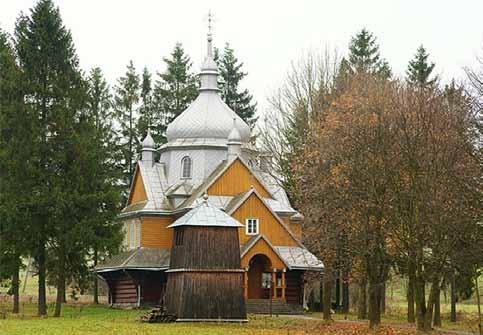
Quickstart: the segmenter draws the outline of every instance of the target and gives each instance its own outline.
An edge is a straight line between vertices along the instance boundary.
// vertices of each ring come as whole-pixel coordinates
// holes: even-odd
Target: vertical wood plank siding
[[[234,196],[240,193],[249,191],[252,186],[264,197],[271,198],[271,196],[263,186],[239,160],[236,160],[224,173],[222,176],[217,179],[215,183],[208,188],[207,193],[210,195],[215,195]]]
[[[188,226],[175,228],[174,238],[170,261],[170,270],[175,272],[168,272],[168,279],[166,297],[166,305],[168,312],[174,314],[180,319],[246,319],[246,312],[243,294],[243,272],[240,272],[240,247],[237,228],[232,227]],[[179,236],[180,232],[184,237]]]
[[[251,218],[259,218],[259,229],[260,233],[267,237],[273,245],[280,246],[297,246],[297,244],[287,231],[283,228],[281,224],[258,197],[254,193],[233,213],[233,217],[243,224],[246,224],[246,219]],[[244,244],[253,236],[246,235],[245,227],[239,229],[240,244]]]
[[[137,203],[142,201],[146,201],[147,200],[147,196],[142,178],[138,170],[136,173],[134,180],[134,186],[129,198],[128,205]]]
[[[172,218],[152,217],[144,217],[142,220],[141,247],[171,248],[173,240],[173,229],[165,228],[174,221]]]
[[[171,252],[170,265],[170,269],[177,269],[181,268],[190,269],[240,269],[240,250],[231,245],[227,245],[227,241],[234,243],[238,242],[237,229],[232,227],[202,227],[187,226],[178,228],[184,230],[183,245],[174,245]]]

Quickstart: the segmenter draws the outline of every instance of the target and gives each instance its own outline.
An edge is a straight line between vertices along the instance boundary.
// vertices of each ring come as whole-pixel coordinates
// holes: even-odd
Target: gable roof
[[[245,193],[240,195],[239,197],[235,197],[232,202],[228,205],[231,207],[226,210],[227,214],[232,215],[251,195],[255,195],[262,203],[268,210],[272,215],[285,230],[293,239],[297,244],[303,247],[302,243],[299,240],[274,211],[272,209],[265,200],[258,192],[254,187]]]
[[[248,165],[242,158],[238,156],[234,159],[230,161],[224,159],[214,170],[203,183],[194,190],[192,194],[187,200],[182,203],[180,207],[189,207],[211,187],[234,163],[234,162],[239,161],[253,176],[260,184],[270,196],[274,197],[273,196],[268,187],[263,183],[259,177]]]
[[[279,252],[262,233],[252,237],[246,244],[242,246],[241,251],[241,259],[261,240],[263,240],[279,258],[282,262],[284,264],[288,267],[289,267],[289,265],[283,258]]]
[[[225,213],[225,212],[210,204],[205,200],[205,201],[175,221],[175,222],[168,226],[168,228],[183,226],[203,226],[226,227],[237,227],[235,228],[244,227],[238,221]]]

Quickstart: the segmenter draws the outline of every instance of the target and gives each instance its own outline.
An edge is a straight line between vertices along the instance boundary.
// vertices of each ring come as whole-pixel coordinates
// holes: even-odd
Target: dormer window
[[[189,179],[191,178],[192,170],[192,162],[190,157],[188,156],[186,156],[182,158],[181,163],[182,174],[181,175],[182,179]]]

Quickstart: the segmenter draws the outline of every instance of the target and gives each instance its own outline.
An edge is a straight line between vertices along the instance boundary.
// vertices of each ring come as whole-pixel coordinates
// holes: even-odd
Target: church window
[[[192,161],[190,157],[188,156],[184,156],[186,157],[183,157],[181,162],[182,170],[182,177],[183,179],[187,179],[191,178],[192,168]]]
[[[246,234],[249,235],[257,235],[259,232],[259,220],[255,218],[250,218],[246,220]]]
[[[183,245],[184,236],[184,232],[183,228],[178,228],[177,232],[176,230],[175,240],[175,244],[176,246],[180,246]]]

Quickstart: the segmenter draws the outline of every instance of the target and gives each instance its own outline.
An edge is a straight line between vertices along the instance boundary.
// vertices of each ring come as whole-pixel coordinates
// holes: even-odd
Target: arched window
[[[181,175],[183,179],[187,179],[191,178],[192,166],[192,162],[190,157],[188,156],[186,156],[182,158],[181,163],[182,173]]]

